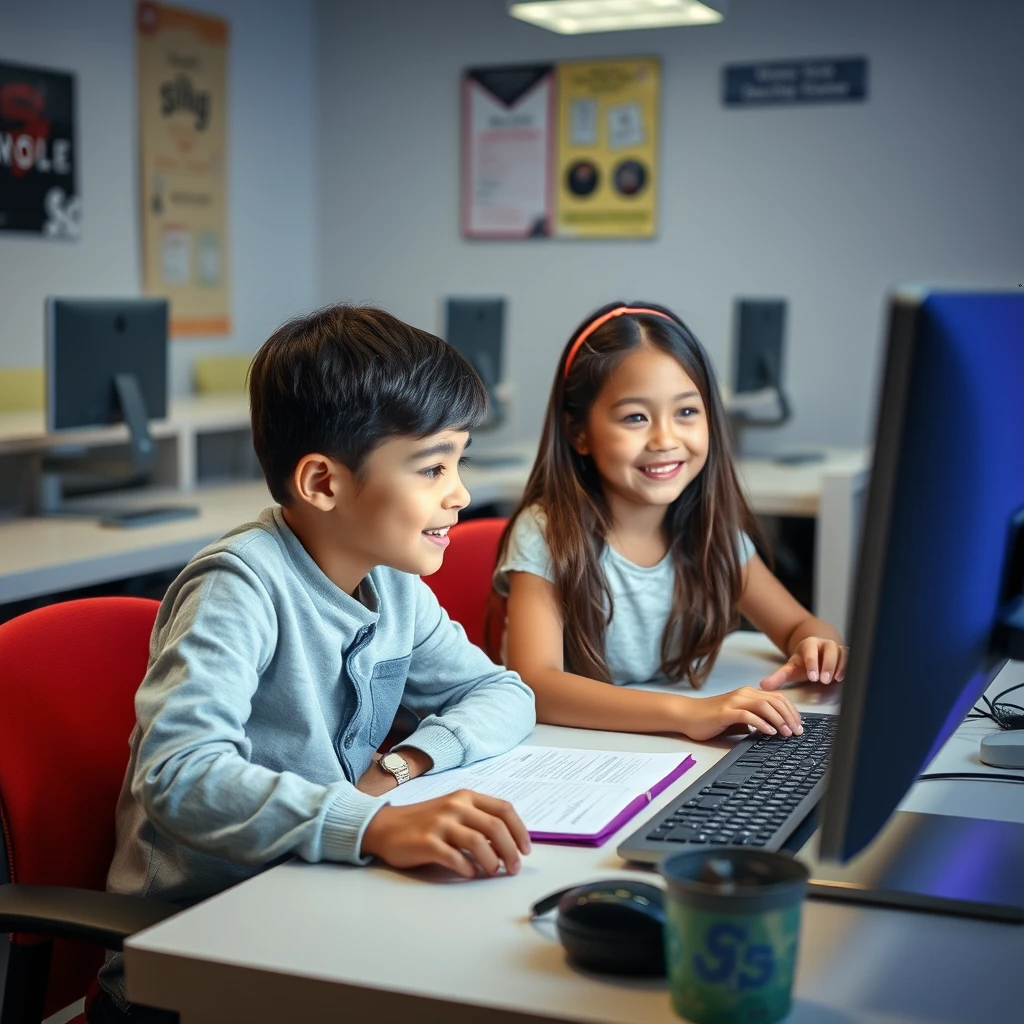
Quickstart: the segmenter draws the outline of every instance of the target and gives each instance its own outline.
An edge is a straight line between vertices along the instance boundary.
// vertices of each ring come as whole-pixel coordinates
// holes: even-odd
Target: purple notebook
[[[511,801],[535,841],[600,845],[696,763],[686,752],[651,753],[521,745],[505,754],[461,768],[417,778],[386,795],[390,803],[403,805],[419,802],[462,789],[469,789]]]

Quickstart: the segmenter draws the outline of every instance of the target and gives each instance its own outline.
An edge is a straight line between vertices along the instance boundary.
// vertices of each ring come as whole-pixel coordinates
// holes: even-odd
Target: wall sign
[[[853,102],[866,100],[868,88],[868,62],[866,58],[821,58],[728,65],[723,68],[723,103],[727,106],[761,106],[802,103]]]
[[[58,239],[77,239],[81,232],[82,205],[77,185],[74,105],[74,77],[70,73],[0,62],[0,230],[28,232]]]

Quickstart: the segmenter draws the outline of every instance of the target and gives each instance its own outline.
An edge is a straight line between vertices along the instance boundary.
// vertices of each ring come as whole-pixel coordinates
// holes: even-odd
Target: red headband
[[[667,314],[656,309],[621,306],[613,309],[599,317],[583,329],[573,344],[566,358],[564,376],[567,380],[572,363],[578,351],[594,331],[613,318],[629,314],[645,314],[657,316],[674,322],[673,318]]]

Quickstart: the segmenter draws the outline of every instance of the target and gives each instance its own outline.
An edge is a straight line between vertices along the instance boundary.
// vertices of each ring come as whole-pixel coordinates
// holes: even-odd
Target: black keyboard
[[[822,714],[802,714],[803,735],[790,737],[754,735],[742,742],[692,784],[675,801],[631,835],[618,847],[617,853],[625,860],[655,862],[673,852],[716,845],[749,846],[777,851],[813,811],[824,792],[827,767],[838,716]]]

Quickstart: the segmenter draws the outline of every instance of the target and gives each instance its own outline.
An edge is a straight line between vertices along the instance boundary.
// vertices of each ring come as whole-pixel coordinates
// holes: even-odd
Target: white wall
[[[880,344],[882,296],[890,285],[908,280],[1017,286],[1024,278],[1024,143],[1020,61],[1024,5],[1003,0],[855,0],[734,0],[725,23],[714,27],[563,37],[509,19],[503,0],[385,0],[351,5],[320,0],[317,25],[320,152],[320,299],[371,300],[428,329],[442,330],[441,298],[449,294],[505,294],[510,298],[509,363],[519,395],[516,435],[536,433],[557,355],[576,322],[593,307],[615,298],[661,301],[679,310],[709,348],[721,371],[729,372],[732,302],[735,296],[783,295],[790,300],[788,377],[797,417],[784,432],[762,432],[751,448],[790,442],[860,444],[869,437]],[[459,75],[464,66],[565,58],[636,54],[660,54],[663,70],[660,232],[655,241],[588,241],[466,242],[458,234]],[[868,103],[771,109],[725,109],[720,102],[720,68],[726,62],[851,55],[870,59]]]
[[[229,79],[229,226],[233,284],[232,333],[228,338],[176,340],[171,343],[172,393],[190,390],[192,361],[197,354],[255,350],[281,320],[316,303],[315,150],[314,12],[311,0],[189,0],[186,5],[230,20]],[[42,365],[43,299],[49,294],[92,296],[134,296],[141,287],[135,74],[134,5],[131,0],[0,0],[0,59],[75,71],[79,186],[83,198],[84,234],[78,242],[47,241],[31,235],[0,232],[0,366]]]

